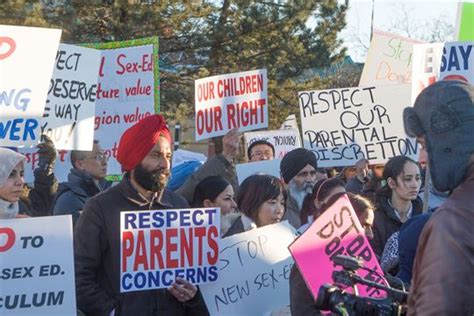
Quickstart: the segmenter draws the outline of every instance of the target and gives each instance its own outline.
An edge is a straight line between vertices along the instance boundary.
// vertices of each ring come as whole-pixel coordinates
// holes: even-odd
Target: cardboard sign
[[[84,150],[91,151],[93,146],[96,95],[101,53],[97,50],[71,45],[61,44],[57,53],[53,75],[49,88],[48,97],[41,125],[41,133],[49,136],[57,149],[78,150]]]
[[[246,178],[252,175],[259,174],[266,174],[274,176],[280,179],[280,167],[281,159],[274,159],[272,160],[268,160],[238,164],[235,166],[238,179],[240,185]]]
[[[274,146],[275,150],[275,158],[282,159],[286,154],[288,152],[294,149],[301,147],[301,142],[299,134],[297,130],[273,130],[271,131],[260,131],[244,133],[245,141],[245,147],[246,149],[254,142],[258,140],[265,140],[269,142]],[[250,157],[247,158],[250,160]]]
[[[355,257],[361,257],[364,261],[365,267],[375,271],[381,275],[384,274],[368,241],[357,217],[347,196],[343,196],[331,207],[315,220],[307,230],[293,243],[288,247],[308,287],[316,300],[321,285],[328,283],[334,283],[332,276],[333,271],[338,271],[343,269],[339,266],[335,266],[331,258],[336,255],[347,255]],[[381,297],[386,297],[385,293],[374,288],[360,285],[357,285],[360,296]],[[384,282],[378,274],[360,269],[356,273],[362,277],[377,283],[383,284]],[[352,291],[352,288],[347,288],[348,291]],[[315,263],[317,263],[317,269],[315,269]]]
[[[25,316],[48,315],[76,315],[76,302],[74,276],[74,268],[72,226],[72,219],[70,215],[62,216],[0,220],[0,277],[1,281],[0,292],[0,315],[5,316],[21,315]]]
[[[413,75],[414,80],[412,88],[412,98],[413,102],[421,91],[430,84],[440,80],[458,80],[466,82],[470,84],[474,84],[474,42],[447,42],[445,43],[436,43],[420,45],[415,45],[414,52],[414,58],[416,58],[413,68]]]
[[[54,62],[62,30],[28,27],[0,25],[0,146],[24,147],[37,144],[40,139],[41,121],[48,91],[48,85],[52,75]]]
[[[121,270],[121,292],[126,292],[165,288],[171,286],[175,281],[176,277],[181,277],[193,284],[202,284],[216,281],[218,277],[218,271],[220,224],[220,210],[215,208],[200,209],[136,211],[121,212],[121,256],[120,260]]]
[[[289,277],[293,263],[287,247],[295,239],[295,230],[286,222],[266,226],[243,233],[224,238],[220,243],[219,278],[217,283],[199,286],[211,315],[263,315],[282,306],[289,305]]]
[[[374,30],[372,39],[363,70],[360,81],[359,86],[367,86],[391,84],[411,84],[412,59],[413,45],[418,44],[423,42],[411,39],[394,34],[385,32],[378,30]]]
[[[159,111],[158,49],[158,38],[147,38],[128,41],[97,44],[88,44],[89,47],[100,49],[102,56],[99,74],[99,81],[97,90],[96,111],[94,126],[94,139],[100,140],[100,144],[109,158],[108,165],[108,175],[121,175],[121,168],[116,158],[119,140],[125,130],[142,119]]]
[[[474,3],[463,2],[459,2],[458,5],[457,15],[455,27],[455,38],[460,41],[474,41]]]
[[[239,131],[248,131],[268,127],[268,109],[267,86],[267,78],[266,69],[258,70],[222,75],[204,78],[195,81],[195,112],[196,140],[201,140],[223,135],[233,128],[239,128]]]
[[[405,155],[415,159],[418,155],[418,146],[415,140],[406,136],[403,125],[403,109],[410,104],[410,85],[386,85],[360,88],[349,88],[317,91],[299,92],[299,99],[304,147],[314,152],[318,160],[318,167],[350,166],[355,164],[360,158],[365,158],[372,164],[384,163],[389,159],[398,155]]]

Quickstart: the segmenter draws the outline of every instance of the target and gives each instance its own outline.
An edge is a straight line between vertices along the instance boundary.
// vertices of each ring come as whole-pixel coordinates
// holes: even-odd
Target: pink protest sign
[[[331,259],[334,255],[345,255],[361,257],[364,261],[364,266],[383,275],[382,270],[370,245],[364,233],[364,231],[353,209],[347,196],[345,195],[319,217],[315,221],[299,238],[288,247],[304,279],[314,298],[316,299],[319,291],[320,287],[326,283],[334,283],[332,277],[333,271],[341,270],[341,267],[335,266]],[[358,285],[358,291],[361,296],[380,297],[385,297],[385,292],[366,286]],[[356,272],[359,276],[377,283],[383,283],[383,280],[375,273],[360,269]],[[349,287],[346,291],[352,291]]]

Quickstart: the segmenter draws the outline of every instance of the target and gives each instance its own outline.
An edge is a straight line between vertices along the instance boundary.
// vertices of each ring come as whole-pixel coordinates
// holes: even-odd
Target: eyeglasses
[[[252,153],[251,158],[255,157],[259,158],[264,157],[269,158],[273,158],[273,152],[270,150],[266,150],[268,151],[254,151],[256,152]]]

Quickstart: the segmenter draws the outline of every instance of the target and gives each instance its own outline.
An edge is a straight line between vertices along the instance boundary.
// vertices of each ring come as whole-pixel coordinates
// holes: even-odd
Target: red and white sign
[[[121,292],[126,292],[166,288],[172,285],[178,276],[194,284],[202,284],[217,281],[218,273],[220,222],[220,210],[215,208],[205,209],[185,209],[138,211],[121,212]]]
[[[223,135],[232,129],[237,128],[241,131],[248,131],[268,127],[268,109],[267,86],[267,78],[266,69],[258,70],[222,75],[204,78],[195,81],[195,113],[196,140],[201,140]]]

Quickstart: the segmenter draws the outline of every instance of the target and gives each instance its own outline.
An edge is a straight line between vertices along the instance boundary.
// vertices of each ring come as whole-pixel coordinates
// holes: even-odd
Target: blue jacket
[[[71,214],[73,218],[73,224],[75,225],[84,206],[87,200],[102,191],[110,187],[112,183],[104,180],[97,185],[93,180],[93,178],[83,171],[73,168],[68,175],[68,181],[66,182],[60,183],[57,193],[53,202],[53,215],[64,215]]]

